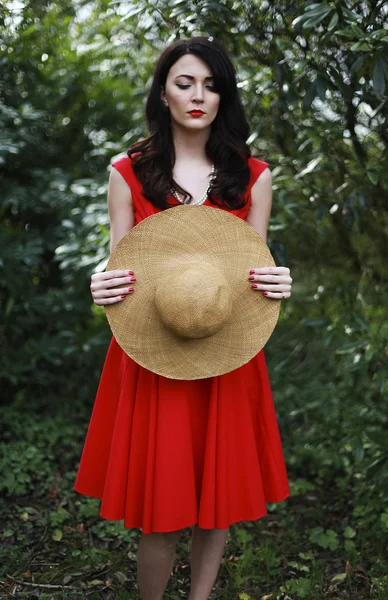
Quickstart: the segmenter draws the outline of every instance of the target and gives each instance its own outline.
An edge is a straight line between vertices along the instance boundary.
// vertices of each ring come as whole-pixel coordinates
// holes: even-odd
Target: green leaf
[[[341,573],[334,576],[331,580],[332,583],[340,583],[344,582],[347,576],[346,571],[345,573]]]
[[[352,52],[363,51],[368,52],[371,50],[371,46],[365,41],[361,41],[357,42],[351,46],[351,50]]]
[[[312,18],[316,16],[324,16],[330,13],[333,9],[325,4],[319,4],[311,10],[307,11],[306,10],[305,16],[306,14],[307,18]]]
[[[377,185],[379,180],[379,172],[371,169],[368,169],[367,172],[367,176],[373,185]]]
[[[366,34],[365,33],[359,26],[352,22],[350,26],[353,33],[354,33],[356,37],[361,38],[365,38]]]
[[[298,179],[311,172],[314,171],[317,166],[321,161],[323,157],[322,155],[319,156],[311,160],[304,169],[295,176],[294,179]]]
[[[351,22],[358,22],[362,21],[362,17],[356,13],[355,13],[352,11],[343,6],[342,7],[342,11],[344,15],[346,21]]]
[[[353,552],[355,549],[355,544],[352,540],[346,539],[344,543],[344,548],[346,552]]]
[[[336,33],[336,35],[338,35],[342,37],[346,37],[352,39],[354,39],[354,33],[348,29],[343,29],[345,30],[338,30]]]
[[[365,453],[364,447],[362,442],[360,439],[357,443],[355,451],[355,461],[359,463],[360,462],[363,460]]]
[[[384,39],[387,35],[387,30],[385,29],[378,29],[380,30],[373,31],[370,35],[370,36],[372,39],[379,40]]]
[[[370,323],[363,318],[358,315],[355,315],[354,318],[357,323],[361,326],[361,328],[368,332],[370,332]]]
[[[366,54],[359,56],[353,63],[350,69],[350,72],[351,74],[356,73],[360,70],[364,63],[367,56]]]
[[[317,21],[317,23],[324,19],[332,10],[332,8],[325,5],[319,4],[310,10],[299,16],[293,20],[292,25],[294,27],[300,23],[305,23],[304,26],[310,21]]]
[[[321,23],[326,17],[328,13],[317,15],[311,18],[304,22],[303,27],[305,29],[315,27]]]
[[[377,96],[381,98],[384,94],[385,88],[385,77],[383,61],[382,57],[377,57],[373,73],[373,87]]]
[[[335,12],[332,16],[328,25],[328,31],[333,31],[337,25],[339,20],[339,18],[338,13]]]
[[[305,319],[301,319],[300,323],[301,325],[305,325],[311,327],[317,327],[315,328],[321,327],[325,327],[329,324],[329,320],[325,318],[303,318]]]
[[[382,67],[384,71],[385,77],[385,78],[388,82],[388,61],[380,57]]]
[[[339,354],[340,355],[353,353],[360,349],[366,347],[364,346],[368,345],[368,341],[364,340],[361,341],[348,343],[335,350],[335,354]]]
[[[56,528],[52,534],[52,539],[55,541],[61,541],[63,537],[63,533],[62,530]]]
[[[346,538],[350,539],[355,537],[356,536],[356,532],[352,527],[348,526],[344,528],[344,534],[345,538]]]
[[[312,11],[320,8],[321,6],[322,8],[322,3],[320,2],[318,3],[314,3],[310,4],[307,6],[305,6],[305,11]]]
[[[14,534],[14,531],[10,529],[5,529],[2,534],[2,536],[3,538],[10,537]]]

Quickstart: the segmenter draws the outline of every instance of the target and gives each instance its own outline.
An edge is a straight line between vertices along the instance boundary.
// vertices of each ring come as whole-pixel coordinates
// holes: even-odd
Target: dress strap
[[[129,156],[125,156],[112,163],[112,166],[118,170],[130,187],[132,192],[136,191],[140,191],[142,187],[133,170],[132,161]]]
[[[247,190],[247,194],[250,194],[251,189],[261,174],[269,165],[267,162],[258,159],[251,156],[248,160],[248,165],[250,169],[250,179]]]

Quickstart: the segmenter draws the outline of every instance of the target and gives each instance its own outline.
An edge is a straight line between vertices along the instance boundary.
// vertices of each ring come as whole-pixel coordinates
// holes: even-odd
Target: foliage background
[[[239,86],[251,126],[250,147],[270,163],[274,181],[274,202],[268,242],[278,263],[290,266],[295,283],[291,300],[283,303],[281,320],[266,350],[293,495],[285,504],[269,507],[273,522],[292,544],[313,554],[295,559],[293,567],[268,560],[268,553],[288,553],[275,542],[255,558],[250,549],[264,523],[236,529],[233,540],[245,550],[235,569],[223,567],[221,579],[231,593],[254,594],[264,581],[255,581],[256,559],[270,565],[265,582],[267,592],[313,598],[330,597],[341,583],[344,597],[388,597],[388,568],[382,557],[388,530],[387,352],[386,201],[388,184],[387,145],[387,6],[380,1],[270,2],[263,0],[134,1],[130,2],[25,0],[5,3],[0,10],[0,144],[1,194],[0,252],[2,429],[0,486],[6,554],[1,573],[31,572],[32,541],[66,545],[69,556],[89,558],[83,540],[92,534],[105,546],[136,540],[136,534],[99,520],[97,504],[75,495],[72,486],[110,334],[103,310],[92,305],[89,289],[90,273],[105,268],[109,250],[109,223],[105,204],[109,164],[134,141],[146,135],[144,104],[156,60],[163,47],[177,38],[205,34],[219,39],[229,50],[237,69]],[[302,511],[312,511],[306,525]],[[92,554],[91,565],[101,558]],[[333,583],[335,575],[346,575]]]

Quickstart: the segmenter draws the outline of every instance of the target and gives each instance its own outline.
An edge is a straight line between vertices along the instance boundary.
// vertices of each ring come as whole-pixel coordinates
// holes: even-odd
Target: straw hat
[[[114,336],[121,347],[135,362],[153,372],[168,378],[186,380],[200,379],[225,374],[245,364],[262,349],[272,333],[279,315],[280,301],[266,298],[262,293],[253,291],[247,277],[250,269],[261,266],[275,266],[274,261],[267,246],[252,226],[229,212],[211,207],[186,205],[172,208],[155,214],[140,222],[120,240],[107,265],[107,270],[126,269],[134,270],[137,282],[135,292],[122,301],[105,307],[107,318]]]

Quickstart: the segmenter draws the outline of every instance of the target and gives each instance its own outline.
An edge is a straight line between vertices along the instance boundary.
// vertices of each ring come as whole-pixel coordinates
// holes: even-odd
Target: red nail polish
[[[254,281],[255,277],[254,279],[254,276],[250,276],[249,279],[250,281]]]
[[[129,276],[130,275],[134,275],[134,272],[132,271],[128,271]]]
[[[251,287],[255,289],[256,289],[259,287],[255,284],[254,283]]]
[[[265,291],[264,290],[263,295],[267,296],[268,294],[269,293]]]
[[[122,295],[121,297],[122,299],[126,298],[126,295]]]
[[[130,280],[131,282],[135,282],[136,280],[136,278],[135,277],[131,277]]]
[[[250,274],[254,274],[256,272],[254,270],[250,270]]]
[[[131,286],[129,289],[128,287],[128,292],[133,292],[134,290],[133,286],[132,288]]]

